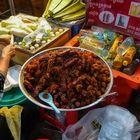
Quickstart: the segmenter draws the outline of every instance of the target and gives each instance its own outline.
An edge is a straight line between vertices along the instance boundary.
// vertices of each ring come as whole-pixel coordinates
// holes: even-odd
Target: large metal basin
[[[24,78],[24,70],[27,64],[35,58],[40,56],[50,51],[60,49],[64,50],[69,49],[78,49],[82,51],[89,51],[89,50],[81,48],[75,47],[58,47],[54,48],[48,49],[38,53],[27,60],[22,67],[19,75],[19,86],[24,95],[32,102],[41,107],[52,110],[52,108],[46,104],[44,104],[40,102],[36,99],[34,98],[28,93],[23,84]],[[66,111],[64,112],[71,111],[77,111],[89,108],[96,105],[97,104],[102,101],[105,97],[107,95],[109,94],[113,84],[113,77],[112,72],[108,64],[99,56],[97,57],[106,65],[107,65],[108,68],[110,73],[110,82],[107,87],[106,92],[104,94],[105,96],[103,96],[97,100],[90,104],[82,107],[71,109],[67,109],[59,108],[61,112],[62,111]]]

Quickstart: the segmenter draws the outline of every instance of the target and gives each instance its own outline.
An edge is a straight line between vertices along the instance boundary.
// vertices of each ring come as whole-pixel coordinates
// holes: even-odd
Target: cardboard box
[[[25,61],[32,56],[37,53],[43,50],[50,48],[63,46],[71,37],[71,32],[69,28],[65,28],[64,26],[63,30],[64,28],[64,32],[63,32],[58,36],[57,36],[49,43],[47,43],[43,45],[39,48],[33,51],[22,49],[24,48],[16,48],[16,54],[12,59],[12,61],[16,64],[20,64],[20,65],[24,64]]]

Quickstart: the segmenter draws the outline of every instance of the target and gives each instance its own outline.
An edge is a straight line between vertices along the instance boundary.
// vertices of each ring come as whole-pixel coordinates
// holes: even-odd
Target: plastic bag
[[[75,124],[68,127],[64,133],[63,136],[63,140],[121,140],[137,140],[140,136],[140,124],[137,120],[135,116],[131,114],[128,110],[121,107],[116,106],[112,105],[110,105],[103,108],[96,109],[89,112],[81,119]]]
[[[8,70],[7,76],[4,84],[4,92],[5,92],[13,88],[14,87],[18,87],[18,80],[19,74],[21,67],[20,65],[17,65],[10,67]]]

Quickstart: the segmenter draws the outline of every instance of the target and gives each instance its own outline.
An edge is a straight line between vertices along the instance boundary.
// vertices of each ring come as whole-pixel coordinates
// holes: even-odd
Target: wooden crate
[[[20,64],[20,65],[24,64],[25,61],[35,54],[43,50],[50,48],[63,46],[64,44],[70,40],[71,36],[71,32],[69,28],[66,28],[64,27],[65,30],[58,36],[54,38],[51,42],[44,45],[37,49],[33,51],[25,50],[21,48],[17,47],[19,48],[16,48],[16,54],[12,59],[12,61],[16,64]]]

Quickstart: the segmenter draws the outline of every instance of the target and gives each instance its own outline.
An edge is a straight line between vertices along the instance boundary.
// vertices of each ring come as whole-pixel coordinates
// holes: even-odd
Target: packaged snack
[[[117,36],[117,33],[114,32],[110,30],[106,29],[96,26],[92,26],[91,29],[93,32],[93,36],[99,40],[102,41],[106,42],[105,43],[105,49],[107,49],[108,50],[114,41]]]
[[[100,55],[101,54],[104,47],[105,47],[105,43],[104,42],[92,37],[89,35],[85,35],[81,36],[79,40],[80,40],[80,47],[88,49]]]
[[[106,30],[106,29],[95,26],[92,26],[91,31],[82,30],[81,33],[80,42],[80,46],[87,49],[91,50],[100,55],[104,57],[107,56],[108,51],[110,48],[112,44],[117,36],[117,34],[116,33],[109,30]]]
[[[121,43],[123,44],[119,45],[119,47],[117,49],[117,54],[119,54],[124,55],[129,47],[135,46],[134,45],[134,39],[132,37],[128,37]]]
[[[121,35],[117,37],[114,42],[108,53],[108,58],[114,59],[116,57],[117,53],[116,51],[120,44],[120,42],[121,44],[123,40],[123,36]]]
[[[116,51],[117,54],[115,58],[113,63],[113,67],[118,69],[121,68],[122,65],[124,60],[124,56],[122,55],[126,55],[125,54],[130,47],[134,46],[134,41],[132,37],[128,37],[121,43],[123,44],[119,45]]]
[[[127,74],[132,75],[135,71],[137,67],[140,62],[140,48],[137,48],[137,51],[135,56],[134,57],[133,61],[130,63],[132,64],[130,64],[126,67],[123,69],[123,72]]]
[[[113,63],[113,67],[117,69],[121,68],[121,67],[123,63],[124,58],[121,54],[117,54],[117,55],[114,60]]]
[[[132,47],[128,48],[128,49],[125,55],[124,54],[124,58],[123,65],[126,66],[132,62],[133,58],[136,53],[136,48],[135,47]]]

